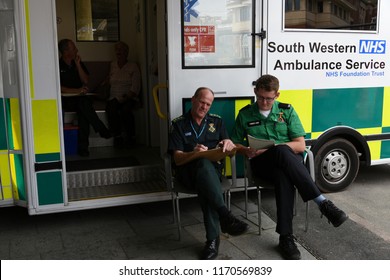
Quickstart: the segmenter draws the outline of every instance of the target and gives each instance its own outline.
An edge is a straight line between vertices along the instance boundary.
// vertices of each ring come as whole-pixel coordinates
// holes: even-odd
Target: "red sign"
[[[186,53],[211,53],[215,52],[215,26],[184,26],[184,37],[185,43],[184,48]]]

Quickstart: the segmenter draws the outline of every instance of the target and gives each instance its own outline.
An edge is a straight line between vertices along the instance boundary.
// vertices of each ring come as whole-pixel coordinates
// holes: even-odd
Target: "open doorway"
[[[129,46],[128,61],[134,63],[139,66],[141,81],[141,88],[139,96],[140,101],[139,106],[134,111],[136,137],[134,142],[119,147],[115,146],[113,138],[104,139],[90,127],[89,138],[89,156],[81,157],[74,146],[77,142],[77,133],[71,128],[78,128],[77,112],[63,112],[65,150],[66,154],[66,163],[68,182],[68,189],[72,189],[71,182],[76,182],[74,178],[90,171],[90,177],[101,176],[102,172],[120,168],[133,168],[137,169],[154,168],[159,165],[161,160],[159,148],[159,124],[151,96],[152,88],[159,82],[157,66],[158,62],[157,31],[158,22],[157,15],[157,0],[148,1],[140,0],[129,1],[125,0],[118,0],[118,19],[118,39]],[[114,1],[96,1],[90,0],[76,1],[84,4],[84,10],[76,15],[75,1],[61,0],[56,0],[57,32],[58,41],[67,38],[73,41],[77,48],[80,56],[89,73],[88,87],[91,91],[93,106],[100,120],[109,128],[105,111],[108,93],[104,83],[110,73],[111,62],[116,61],[115,50],[116,41],[106,40],[99,40],[99,36],[92,35],[90,40],[82,40],[76,35],[81,33],[77,28],[77,16],[94,17],[92,6],[98,2],[99,4],[110,3]],[[98,26],[104,29],[103,18]],[[125,175],[129,180],[133,180],[130,175]],[[98,8],[104,10],[104,5]],[[72,200],[71,192],[68,197]]]
[[[129,1],[120,0],[115,1],[118,5],[118,39],[129,46],[128,61],[138,64],[141,75],[140,106],[133,111],[136,125],[136,144],[156,147],[160,144],[152,140],[158,138],[154,133],[158,132],[158,124],[151,99],[151,92],[154,85],[158,83],[157,63],[158,59],[157,46],[157,12],[156,1]],[[108,91],[100,86],[110,73],[110,63],[116,59],[114,48],[116,41],[94,39],[90,40],[81,40],[78,36],[79,32],[77,24],[77,17],[92,17],[91,22],[94,15],[93,11],[88,13],[85,10],[92,9],[98,3],[101,10],[104,3],[109,4],[113,1],[95,1],[91,0],[77,1],[78,5],[84,2],[84,11],[78,13],[73,1],[61,0],[56,0],[57,24],[57,34],[58,40],[67,38],[73,41],[78,49],[78,53],[89,72],[88,88],[95,94],[93,105],[100,118],[107,124],[105,109],[106,104],[105,96]],[[92,129],[90,135],[90,148],[113,146],[112,139],[103,139]],[[77,114],[70,112],[64,112],[64,123],[69,124],[75,121]],[[99,38],[97,35],[91,38]]]

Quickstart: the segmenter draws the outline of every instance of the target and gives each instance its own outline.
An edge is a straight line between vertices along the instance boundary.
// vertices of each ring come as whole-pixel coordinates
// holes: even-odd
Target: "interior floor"
[[[66,155],[66,161],[84,160],[86,161],[96,159],[102,159],[115,158],[129,156],[135,157],[139,161],[140,165],[147,165],[162,164],[162,158],[160,155],[160,151],[159,147],[150,147],[138,144],[129,147],[117,148],[112,146],[96,147],[90,147],[89,149],[90,155],[87,157],[82,157],[76,154],[74,155]]]

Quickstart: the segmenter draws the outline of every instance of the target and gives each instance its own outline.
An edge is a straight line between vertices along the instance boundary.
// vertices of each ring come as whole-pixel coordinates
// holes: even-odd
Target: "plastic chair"
[[[255,189],[257,190],[258,215],[259,236],[261,234],[261,225],[262,227],[261,213],[262,209],[261,204],[261,190],[266,189],[274,189],[274,185],[272,183],[260,178],[254,176],[251,169],[249,159],[246,157],[245,162],[244,172],[245,176],[244,180],[245,182],[244,188],[245,192],[245,214],[248,219],[248,190]],[[315,180],[314,163],[314,157],[312,152],[306,147],[303,158],[303,162],[308,168],[313,181]],[[309,212],[308,201],[305,204],[305,233],[308,229],[308,222],[309,224],[308,218]],[[296,215],[296,205],[297,197],[298,193],[296,189],[295,190],[294,215]]]
[[[167,190],[171,193],[172,201],[173,217],[174,221],[177,225],[178,231],[178,239],[181,240],[181,229],[180,206],[179,202],[181,198],[186,198],[193,197],[197,196],[197,192],[193,190],[187,188],[178,180],[174,176],[172,169],[172,160],[170,155],[166,154],[164,157],[164,161],[165,169]],[[231,156],[227,156],[230,158],[231,173],[232,173],[230,180],[226,174],[228,160],[225,158],[225,167],[223,170],[221,186],[221,191],[224,193],[225,203],[228,209],[230,210],[230,206],[231,194],[230,190],[237,185],[236,168],[236,161],[235,154]]]

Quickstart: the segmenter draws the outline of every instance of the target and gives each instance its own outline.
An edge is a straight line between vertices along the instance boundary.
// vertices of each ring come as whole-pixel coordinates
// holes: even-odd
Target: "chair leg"
[[[229,211],[231,210],[231,194],[230,190],[227,190],[225,193],[225,203]]]
[[[173,217],[173,223],[176,224],[177,222],[177,217],[176,208],[175,201],[176,197],[172,191],[171,196],[172,201]]]
[[[244,181],[245,179],[245,218],[248,219],[248,187],[247,180],[245,177]]]
[[[294,205],[293,212],[293,216],[296,216],[297,214],[297,204],[298,192],[295,188],[294,193]]]
[[[262,212],[261,203],[261,190],[258,186],[257,189],[257,194],[258,210],[258,221],[259,235],[261,235],[262,227],[262,221],[261,216]]]
[[[308,230],[309,222],[309,202],[308,200],[305,204],[307,205],[305,205],[306,209],[306,213],[305,216],[306,214],[305,221],[305,232],[309,231]]]
[[[181,238],[181,223],[180,212],[179,201],[179,197],[177,193],[176,196],[175,200],[176,204],[176,216],[178,231],[178,239],[180,242]]]
[[[228,207],[228,208],[230,212],[230,204],[232,200],[232,194],[229,189],[227,192]]]

